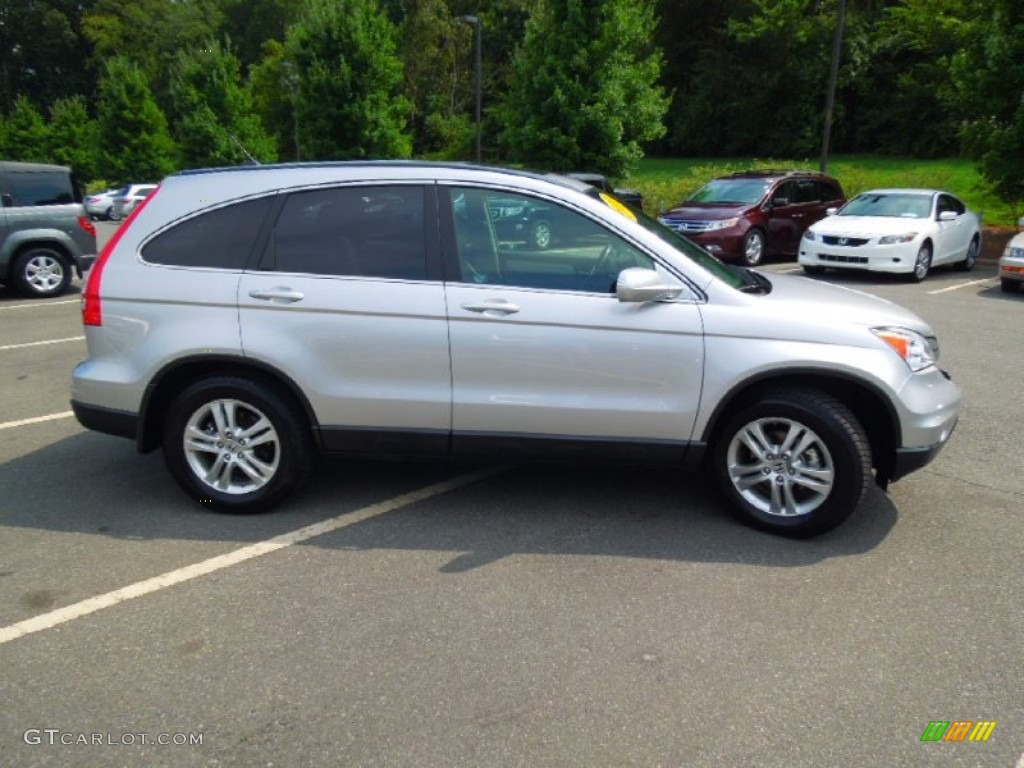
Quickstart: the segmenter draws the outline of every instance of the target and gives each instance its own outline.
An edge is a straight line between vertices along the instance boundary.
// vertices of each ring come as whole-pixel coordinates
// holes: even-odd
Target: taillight
[[[150,196],[139,202],[131,213],[106,244],[89,271],[82,296],[82,307],[83,325],[88,326],[102,326],[102,304],[100,291],[103,270],[110,256],[124,234],[145,206],[156,194],[161,187],[157,187]]]
[[[77,219],[78,225],[91,236],[96,237],[96,230],[91,220],[86,216],[79,216]]]

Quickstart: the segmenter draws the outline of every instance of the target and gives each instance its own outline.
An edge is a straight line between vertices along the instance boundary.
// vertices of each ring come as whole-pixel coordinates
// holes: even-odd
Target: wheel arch
[[[144,394],[141,406],[137,442],[138,451],[149,454],[161,445],[163,419],[174,397],[194,381],[215,376],[237,376],[269,386],[299,406],[307,420],[318,446],[319,442],[318,422],[312,407],[305,395],[295,381],[278,369],[259,361],[227,355],[199,355],[180,359],[168,364],[153,377]]]
[[[893,405],[881,391],[869,382],[845,374],[812,369],[797,369],[763,374],[738,383],[717,404],[703,430],[702,443],[710,448],[705,454],[710,456],[723,424],[731,414],[757,401],[760,395],[767,389],[790,388],[813,389],[832,396],[848,408],[858,420],[868,438],[877,480],[881,484],[887,482],[893,472],[899,431],[899,420]]]

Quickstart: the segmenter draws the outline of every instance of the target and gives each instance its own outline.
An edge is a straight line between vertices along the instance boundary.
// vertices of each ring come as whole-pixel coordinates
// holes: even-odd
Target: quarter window
[[[613,294],[619,271],[633,267],[655,268],[651,259],[598,223],[581,214],[554,203],[522,195],[491,190],[462,188],[450,190],[461,282]]]
[[[169,265],[242,270],[246,264],[264,219],[272,203],[272,196],[232,204],[204,213],[184,221],[160,234],[142,248],[142,258],[151,263]]]
[[[291,194],[285,203],[268,244],[262,267],[272,271],[414,280],[427,279],[427,250],[425,220],[424,189],[419,186],[394,185],[332,188]]]

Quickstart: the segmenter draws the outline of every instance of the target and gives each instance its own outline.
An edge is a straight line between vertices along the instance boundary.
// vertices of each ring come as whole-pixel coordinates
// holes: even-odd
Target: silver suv
[[[938,367],[938,345],[931,328],[918,316],[887,301],[799,276],[771,275],[723,264],[689,241],[584,182],[492,168],[403,162],[366,162],[253,167],[183,172],[167,178],[108,243],[87,281],[82,308],[90,355],[73,372],[72,406],[83,426],[133,439],[143,453],[162,447],[171,474],[193,499],[226,511],[254,512],[277,504],[310,474],[315,449],[346,454],[539,458],[661,462],[713,472],[741,521],[798,538],[832,530],[855,510],[872,476],[882,486],[932,461],[956,425],[961,392]],[[495,225],[495,211],[542,206],[563,235],[555,247],[539,250],[524,239],[504,240]]]
[[[96,257],[96,232],[80,201],[82,197],[69,167],[43,164],[0,161],[0,283],[8,284],[24,296],[47,298],[64,293],[70,285],[73,269],[81,276]]]

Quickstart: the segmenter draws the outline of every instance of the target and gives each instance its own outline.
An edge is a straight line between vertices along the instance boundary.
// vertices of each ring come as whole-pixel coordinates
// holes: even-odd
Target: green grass
[[[848,197],[871,188],[894,187],[918,187],[942,189],[957,195],[972,209],[982,214],[984,224],[1011,227],[1021,213],[986,189],[972,161],[964,159],[947,159],[927,160],[874,156],[834,156],[830,161],[828,172],[840,181]],[[758,168],[794,168],[818,170],[818,160],[787,160],[756,158],[720,159],[646,158],[640,162],[638,169],[621,184],[639,190],[644,196],[646,209],[652,214],[679,202],[714,177],[740,170]]]

